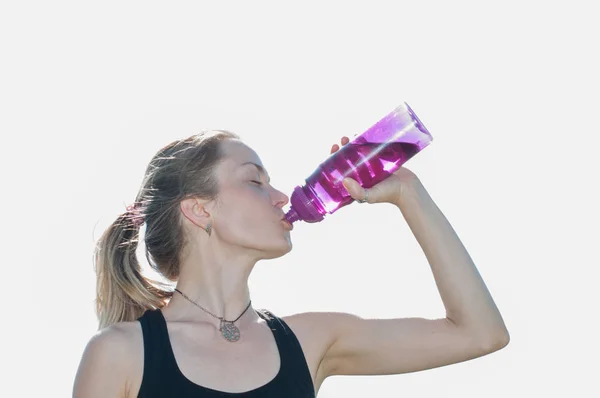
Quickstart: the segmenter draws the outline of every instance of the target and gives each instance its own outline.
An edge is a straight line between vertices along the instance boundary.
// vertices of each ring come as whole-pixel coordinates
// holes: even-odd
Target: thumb
[[[344,186],[349,193],[353,199],[363,199],[365,195],[364,188],[360,186],[360,184],[355,180],[349,177],[346,177],[342,182]]]

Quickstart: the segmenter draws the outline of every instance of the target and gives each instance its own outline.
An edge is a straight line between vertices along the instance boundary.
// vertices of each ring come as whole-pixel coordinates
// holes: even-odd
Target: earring
[[[205,230],[210,238],[212,230],[212,226],[211,224],[207,224],[209,225],[205,228]]]

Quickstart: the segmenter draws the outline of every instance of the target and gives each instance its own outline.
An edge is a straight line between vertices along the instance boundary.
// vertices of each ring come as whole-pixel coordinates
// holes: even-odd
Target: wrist
[[[397,199],[394,203],[397,206],[402,209],[404,207],[416,201],[420,201],[427,193],[424,186],[418,178],[414,178],[409,181],[403,182],[400,193]]]

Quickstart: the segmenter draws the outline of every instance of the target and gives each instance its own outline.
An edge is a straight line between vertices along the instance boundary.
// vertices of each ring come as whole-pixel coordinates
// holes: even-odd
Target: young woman
[[[137,200],[101,235],[95,255],[99,331],[91,338],[84,351],[74,384],[74,398],[147,397],[315,397],[323,381],[331,375],[384,375],[417,371],[464,361],[491,353],[507,345],[510,338],[498,309],[465,248],[415,174],[403,167],[368,191],[351,179],[343,182],[353,198],[364,203],[391,203],[398,206],[428,259],[448,316],[433,320],[420,318],[366,319],[347,313],[310,312],[281,317],[252,307],[247,278],[258,260],[280,257],[291,251],[290,226],[283,218],[288,197],[270,185],[270,179],[257,154],[233,133],[216,129],[173,142],[160,150],[149,163]],[[143,276],[136,255],[140,225],[145,224],[146,257],[150,265],[176,285],[175,291]],[[342,146],[350,140],[343,136]],[[340,150],[335,144],[330,151]]]

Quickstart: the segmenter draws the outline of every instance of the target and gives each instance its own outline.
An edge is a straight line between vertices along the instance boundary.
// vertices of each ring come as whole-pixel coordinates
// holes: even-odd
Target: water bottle
[[[363,133],[359,135],[323,161],[305,181],[304,186],[296,186],[290,198],[290,207],[284,219],[291,224],[300,220],[310,223],[321,222],[327,214],[331,214],[354,201],[341,182],[347,177],[354,178],[363,188],[370,188],[390,175],[416,154],[430,144],[433,139],[431,135],[406,102],[405,102]]]

